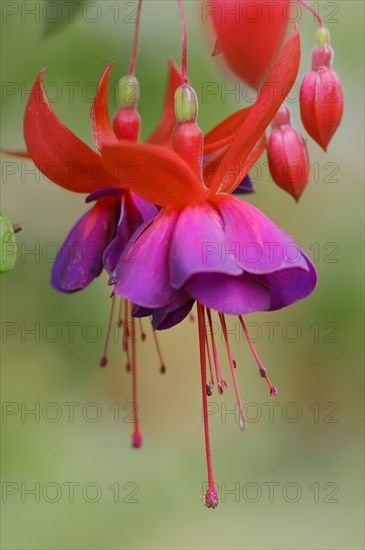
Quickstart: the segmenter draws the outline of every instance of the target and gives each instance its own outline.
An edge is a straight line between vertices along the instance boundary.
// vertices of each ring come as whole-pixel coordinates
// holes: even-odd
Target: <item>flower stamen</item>
[[[211,344],[213,353],[214,363],[216,375],[218,391],[219,395],[222,395],[225,388],[227,388],[227,382],[223,379],[217,350],[214,336],[214,332],[211,314],[211,310],[207,308],[207,313],[209,325],[210,334],[211,338]]]
[[[131,317],[131,364],[132,383],[133,397],[133,404],[134,426],[134,430],[132,438],[132,444],[133,448],[140,448],[142,444],[142,438],[141,434],[139,430],[139,409],[138,386],[137,357],[136,348],[136,328],[135,321],[133,317]]]
[[[110,343],[110,339],[113,328],[114,315],[117,296],[116,298],[115,294],[112,298],[112,302],[108,326],[107,333],[105,341],[103,355],[101,358],[99,363],[100,367],[106,367],[106,366],[108,362],[108,352]]]
[[[228,356],[231,373],[235,391],[237,401],[239,406],[240,416],[240,426],[241,430],[244,430],[246,426],[246,421],[244,413],[243,406],[239,391],[237,379],[235,371],[235,363],[232,356],[228,335],[225,318],[224,314],[219,313],[219,316],[224,337]]]
[[[158,339],[157,334],[155,330],[152,330],[154,340],[157,353],[159,358],[160,364],[160,372],[161,374],[165,374],[166,371],[166,367],[164,362],[161,348],[160,343]]]
[[[275,397],[278,393],[277,389],[271,382],[267,375],[265,367],[262,364],[253,343],[251,339],[246,326],[242,317],[243,316],[239,316],[239,319],[244,332],[245,336],[253,354],[259,369],[259,373],[261,377],[265,379],[269,387],[271,397]]]

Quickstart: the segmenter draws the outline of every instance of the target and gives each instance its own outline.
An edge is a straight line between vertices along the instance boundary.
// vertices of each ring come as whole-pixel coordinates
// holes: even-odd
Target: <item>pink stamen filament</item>
[[[208,489],[205,496],[205,504],[209,507],[215,507],[218,503],[218,495],[215,487],[212,464],[210,443],[208,415],[207,396],[206,388],[207,384],[206,373],[206,356],[205,349],[206,334],[205,336],[206,329],[204,319],[204,307],[197,303],[198,317],[199,345],[200,353],[201,378],[202,390],[203,411],[205,442],[207,467],[208,483]]]
[[[161,347],[158,339],[157,334],[155,330],[152,330],[154,340],[157,353],[159,358],[160,364],[160,373],[163,374],[166,372],[166,368],[163,358]]]
[[[219,394],[222,394],[224,389],[227,387],[225,380],[223,380],[221,369],[216,346],[214,335],[213,325],[212,321],[211,312],[207,307],[207,313],[210,331],[211,340],[211,344],[213,353],[214,363],[217,381]]]
[[[316,10],[309,4],[304,0],[297,0],[299,4],[300,4],[311,12],[317,20],[320,26],[321,27],[325,27],[324,22],[322,18]]]
[[[139,448],[142,442],[142,438],[141,434],[139,430],[139,408],[138,385],[137,358],[136,347],[136,338],[135,321],[133,317],[130,318],[132,327],[131,334],[132,338],[131,347],[131,368],[132,380],[133,400],[134,422],[134,431],[132,439],[132,446],[135,448]]]
[[[108,352],[113,325],[114,316],[116,301],[116,296],[114,295],[112,299],[112,303],[111,307],[109,320],[106,338],[104,346],[103,356],[100,360],[99,364],[101,367],[105,367],[107,365],[108,361]]]
[[[207,332],[205,329],[205,341],[206,351],[208,359],[209,368],[210,376],[210,381],[207,387],[207,393],[209,397],[211,395],[214,384],[214,377],[213,373],[211,356],[208,338]],[[206,328],[205,312],[204,308],[203,310],[204,318],[204,324]]]
[[[224,337],[226,345],[229,362],[235,391],[237,401],[239,406],[240,416],[240,426],[243,431],[246,426],[246,421],[244,413],[236,376],[235,369],[235,363],[232,356],[227,330],[225,318],[223,314],[219,313],[219,316]]]
[[[180,12],[182,28],[182,84],[188,84],[187,56],[187,32],[186,19],[183,0],[178,0]]]
[[[130,354],[129,344],[130,330],[128,323],[129,323],[129,304],[127,300],[125,302],[124,316],[123,327],[123,349],[126,353],[127,357],[127,364],[126,368],[129,373],[131,367]]]
[[[246,338],[253,354],[259,369],[260,376],[265,379],[269,387],[270,391],[270,396],[273,397],[277,395],[277,389],[271,382],[267,375],[265,367],[262,364],[253,343],[251,339],[246,326],[242,317],[243,316],[239,316],[239,319],[244,332]]]
[[[139,0],[137,11],[137,17],[135,31],[133,49],[129,67],[128,74],[132,76],[135,72],[135,69],[138,53],[140,24],[142,3],[143,0]]]
[[[146,334],[143,329],[142,319],[138,319],[140,332],[141,336],[141,339],[143,343],[146,339]]]
[[[123,298],[121,298],[120,301],[119,305],[118,322],[118,327],[121,327],[123,324]]]

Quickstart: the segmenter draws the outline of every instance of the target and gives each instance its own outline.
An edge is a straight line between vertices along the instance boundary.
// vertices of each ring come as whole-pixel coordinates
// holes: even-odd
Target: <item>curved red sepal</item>
[[[89,193],[99,188],[116,186],[118,183],[103,165],[101,157],[80,140],[67,128],[63,125],[54,112],[46,96],[42,84],[42,79],[46,68],[38,76],[29,98],[24,117],[24,136],[29,156],[44,175],[63,188],[82,193]]]
[[[123,182],[123,187],[134,191],[144,199],[150,202],[163,207],[170,205],[178,206],[193,203],[204,199],[206,191],[202,183],[186,162],[181,159],[176,153],[164,147],[145,143],[137,143],[123,140],[117,145],[104,145],[102,149],[102,157],[106,165],[115,175],[118,180]]]
[[[261,89],[258,99],[249,114],[241,125],[226,153],[223,157],[210,186],[210,194],[215,194],[219,189],[231,192],[237,187],[252,165],[253,159],[249,158],[252,151],[292,87],[298,72],[300,61],[300,39],[298,27],[286,43],[271,73]],[[221,174],[225,173],[225,181],[223,189]]]
[[[178,87],[182,84],[181,74],[177,66],[173,60],[169,58],[169,74],[168,85],[165,100],[163,111],[157,127],[147,141],[152,144],[170,146],[171,135],[176,125],[176,120],[174,104],[175,92]]]
[[[290,0],[281,0],[277,2],[262,0],[214,0],[209,2],[210,12],[218,43],[218,48],[222,53],[226,63],[234,74],[249,84],[261,84],[269,72],[278,55],[285,36],[289,20]]]
[[[31,157],[28,151],[12,150],[5,149],[1,149],[0,152],[5,155],[14,157],[19,158],[31,159]]]
[[[114,140],[116,144],[118,140],[115,134],[109,117],[108,102],[108,89],[110,72],[114,64],[114,61],[108,65],[101,78],[96,95],[95,96],[91,111],[91,122],[93,139],[96,147],[100,150],[103,142],[111,143]]]
[[[245,120],[253,108],[250,106],[232,114],[219,124],[216,126],[205,135],[204,144],[204,155],[214,153],[225,146],[230,144],[234,137],[240,126]]]

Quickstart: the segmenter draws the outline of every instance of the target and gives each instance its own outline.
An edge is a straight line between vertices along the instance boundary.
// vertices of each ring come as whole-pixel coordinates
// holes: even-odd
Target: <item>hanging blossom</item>
[[[219,160],[208,173],[204,168],[204,137],[197,124],[198,104],[196,95],[187,78],[186,30],[183,17],[183,85],[175,93],[176,127],[172,136],[173,151],[147,144],[127,143],[118,145],[104,143],[101,153],[106,165],[122,167],[127,160],[138,163],[138,174],[130,188],[146,200],[161,207],[159,214],[135,233],[110,280],[115,293],[135,304],[135,316],[153,315],[155,328],[168,328],[180,322],[197,301],[202,393],[208,478],[208,489],[203,499],[207,507],[214,508],[218,505],[218,494],[214,482],[210,446],[207,400],[216,384],[220,395],[227,386],[220,364],[212,324],[212,310],[217,312],[226,345],[229,366],[240,412],[240,425],[243,430],[246,422],[236,376],[236,367],[229,341],[225,315],[230,314],[238,317],[258,365],[260,374],[268,383],[271,397],[277,393],[266,372],[249,337],[243,314],[280,309],[308,296],[316,286],[316,272],[310,261],[296,243],[256,208],[232,195],[246,173],[262,152],[265,146],[260,139],[282,102],[282,89],[288,90],[288,84],[294,82],[299,67],[300,45],[298,30],[287,42],[255,105],[249,109],[243,122],[235,128],[235,137],[219,154]],[[250,246],[257,252],[254,258],[247,252]],[[205,146],[209,150],[209,138]]]
[[[85,289],[104,269],[110,274],[115,270],[118,260],[125,251],[132,235],[156,216],[158,209],[154,204],[142,198],[130,188],[129,181],[135,180],[135,171],[138,164],[129,159],[122,168],[108,165],[101,154],[104,143],[124,146],[129,142],[138,142],[141,122],[137,109],[140,90],[135,74],[138,46],[141,5],[140,0],[133,49],[128,74],[119,80],[119,99],[120,107],[111,122],[108,110],[108,90],[110,74],[113,64],[109,64],[102,76],[91,110],[91,129],[96,152],[79,139],[59,120],[47,98],[43,86],[44,69],[39,75],[32,90],[26,109],[24,123],[24,134],[27,151],[3,151],[11,155],[32,160],[41,172],[52,181],[67,190],[87,195],[86,202],[95,204],[72,228],[60,249],[53,267],[51,280],[53,287],[62,292],[71,293]],[[108,351],[115,320],[123,330],[123,348],[127,356],[127,371],[132,371],[133,403],[138,403],[136,340],[137,327],[132,314],[132,305],[127,301],[120,300],[118,309],[117,296],[113,296],[104,350],[100,363],[103,368],[107,365]],[[236,130],[248,116],[250,110],[246,109],[233,114],[207,134],[204,155],[204,169],[207,179],[234,138]],[[170,60],[167,92],[163,112],[156,129],[147,140],[147,144],[171,149],[171,135],[176,124],[174,105],[174,94],[182,81],[179,69]],[[140,447],[142,440],[139,427],[138,408],[136,404],[134,417],[135,423],[132,441],[133,447]],[[252,193],[253,189],[250,179],[246,174],[237,189],[237,193]],[[152,332],[160,363],[160,372],[164,373],[166,368],[157,334]],[[141,323],[139,333],[143,341],[146,336]]]
[[[216,38],[216,44],[213,55],[221,53],[226,64],[236,76],[258,89],[278,54],[286,32],[290,18],[291,0],[272,3],[262,0],[251,2],[247,0],[214,0],[205,6],[206,16],[214,30]],[[297,1],[314,16],[319,26],[316,36],[316,46],[312,52],[312,68],[304,77],[300,90],[300,112],[303,125],[309,136],[326,151],[329,143],[341,122],[344,106],[343,92],[340,77],[332,70],[333,56],[329,34],[322,18],[313,7],[304,0]],[[271,175],[275,184],[293,196],[297,202],[310,180],[310,162],[306,143],[297,131],[286,122],[282,128],[274,120],[272,133],[268,141],[267,151]]]

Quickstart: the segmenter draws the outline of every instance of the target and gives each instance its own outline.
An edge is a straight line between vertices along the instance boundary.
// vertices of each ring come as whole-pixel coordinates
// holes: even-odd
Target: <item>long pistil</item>
[[[205,494],[204,499],[205,505],[209,508],[216,508],[218,504],[218,494],[215,487],[212,464],[210,442],[208,417],[207,394],[206,389],[207,385],[206,372],[206,345],[205,347],[206,337],[205,333],[206,329],[204,319],[204,307],[199,304],[197,305],[198,315],[199,345],[200,349],[201,382],[202,386],[203,415],[204,423],[205,443],[208,480],[208,489]]]

